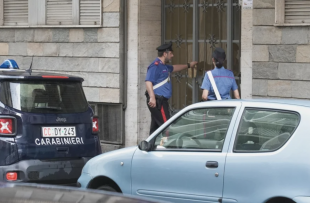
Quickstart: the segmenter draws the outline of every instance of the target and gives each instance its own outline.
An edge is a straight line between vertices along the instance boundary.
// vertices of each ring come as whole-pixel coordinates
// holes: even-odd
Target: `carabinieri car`
[[[101,153],[100,143],[98,137],[98,118],[94,117],[93,112],[85,98],[82,86],[83,78],[60,74],[56,74],[40,72],[33,72],[31,70],[18,70],[18,64],[13,60],[6,60],[0,67],[0,177],[0,181],[68,184],[76,182],[81,173],[82,168],[89,159]]]
[[[216,202],[233,203],[310,203],[310,197],[310,146],[310,129],[310,101],[292,100],[222,100],[224,101],[204,102],[191,105],[182,110],[166,122],[145,141],[140,142],[139,147],[126,148],[103,154],[91,159],[84,167],[81,176],[78,181],[80,186],[84,188],[94,188],[114,191],[141,196],[145,196],[180,203]]]

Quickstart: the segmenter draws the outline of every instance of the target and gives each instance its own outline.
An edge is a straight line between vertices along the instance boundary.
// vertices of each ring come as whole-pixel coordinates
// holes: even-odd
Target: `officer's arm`
[[[177,72],[188,68],[187,64],[181,64],[177,65],[173,65],[173,72]],[[190,67],[192,68],[198,63],[195,61],[191,62],[190,63]]]
[[[156,106],[155,94],[154,93],[153,86],[152,82],[148,81],[145,81],[146,89],[149,94],[150,98],[150,100],[148,104],[151,108],[155,108]]]
[[[240,97],[238,89],[234,90],[233,92],[235,99],[240,99]]]
[[[173,65],[173,72],[177,72],[188,68],[187,65]]]
[[[202,96],[202,100],[207,101],[208,97],[208,93],[209,91],[204,89],[203,92]]]
[[[153,86],[152,82],[148,81],[145,81],[146,85],[146,88],[148,93],[150,97],[151,98],[155,98],[154,89],[153,91]]]
[[[145,81],[146,85],[146,88],[150,98],[150,100],[148,104],[151,108],[155,108],[156,107],[156,103],[155,96],[153,89],[153,85],[152,82],[149,81]]]

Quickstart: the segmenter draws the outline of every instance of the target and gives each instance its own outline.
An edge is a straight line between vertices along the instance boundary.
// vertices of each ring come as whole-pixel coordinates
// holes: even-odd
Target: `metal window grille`
[[[163,17],[162,30],[163,42],[173,42],[174,56],[172,60],[172,64],[183,64],[194,60],[199,62],[196,75],[192,73],[190,69],[172,74],[173,94],[170,103],[172,114],[190,104],[200,101],[202,93],[200,88],[206,71],[213,68],[211,56],[214,48],[220,46],[226,51],[227,57],[227,62],[224,66],[233,71],[238,84],[240,85],[240,54],[241,20],[241,7],[238,0],[162,0],[162,11]]]

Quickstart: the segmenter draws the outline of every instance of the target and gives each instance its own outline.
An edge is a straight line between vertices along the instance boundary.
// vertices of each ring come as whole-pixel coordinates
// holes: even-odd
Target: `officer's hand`
[[[191,62],[190,63],[190,67],[193,68],[193,67],[196,68],[198,67],[196,66],[198,62],[197,61],[193,61]]]
[[[155,98],[150,98],[150,100],[148,104],[151,108],[155,108],[156,106],[156,102]]]

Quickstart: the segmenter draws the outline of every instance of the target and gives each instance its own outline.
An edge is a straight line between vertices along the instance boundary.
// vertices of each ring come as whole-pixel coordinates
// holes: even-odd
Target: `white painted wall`
[[[139,9],[139,0],[128,0],[128,40],[127,63],[128,72],[127,87],[127,108],[125,114],[125,146],[132,146],[137,145],[138,125],[138,104],[139,74],[139,68],[138,47],[139,49],[138,40],[139,35],[138,30],[138,25],[139,17],[138,19]]]
[[[151,119],[149,110],[146,104],[146,99],[144,94],[146,89],[145,86],[145,79],[147,68],[150,64],[157,56],[156,48],[161,44],[161,0],[128,0],[128,50],[127,55],[128,61],[128,100],[127,109],[125,113],[125,136],[126,138],[125,147],[137,145],[142,140],[146,139],[149,135],[149,131]]]
[[[242,9],[241,24],[241,95],[242,99],[251,99],[252,97],[252,50],[253,46],[252,39],[253,19],[252,15],[253,11],[252,9]]]

